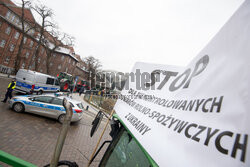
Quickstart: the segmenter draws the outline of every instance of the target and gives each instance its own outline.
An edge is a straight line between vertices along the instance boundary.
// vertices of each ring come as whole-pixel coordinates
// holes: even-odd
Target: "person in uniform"
[[[11,80],[13,81],[8,85],[7,91],[5,95],[5,99],[1,102],[7,103],[6,102],[9,96],[10,100],[12,97],[12,92],[14,89],[16,85],[16,79]]]

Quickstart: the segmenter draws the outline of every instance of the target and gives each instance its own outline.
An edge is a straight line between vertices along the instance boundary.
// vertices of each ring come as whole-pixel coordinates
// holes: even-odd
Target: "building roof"
[[[8,0],[0,0],[0,4],[2,1],[2,3],[11,5],[15,5],[12,1]]]
[[[81,61],[81,59],[80,55],[76,54],[75,53],[75,57],[80,61]]]
[[[72,58],[78,62],[79,61],[75,56],[74,58],[74,53],[72,53],[70,49],[63,47],[58,47],[55,51],[59,53],[62,53],[68,55]]]
[[[9,0],[0,0],[0,4],[2,3],[8,8],[20,17],[22,14],[22,7],[17,6],[16,4]],[[63,47],[59,47],[55,50],[56,52],[68,55],[72,58],[78,62],[79,60],[75,57],[74,48],[70,46],[65,46]],[[30,9],[26,8],[24,10],[24,18],[30,22],[35,23],[39,25],[36,21]],[[48,40],[52,41],[53,40],[52,38],[56,39],[48,32],[46,31],[45,30],[44,34]],[[53,49],[54,45],[52,42],[49,42],[48,48]],[[56,40],[58,43],[62,43],[60,41]]]
[[[0,2],[3,2],[6,6],[8,8],[11,10],[19,16],[23,15],[22,14],[22,7],[20,7],[14,4],[12,1],[8,0],[0,0]],[[25,20],[28,20],[29,22],[36,23],[36,22],[32,13],[30,9],[26,8],[24,10],[24,16]]]
[[[75,54],[74,48],[70,46],[64,46],[71,51],[71,52]]]

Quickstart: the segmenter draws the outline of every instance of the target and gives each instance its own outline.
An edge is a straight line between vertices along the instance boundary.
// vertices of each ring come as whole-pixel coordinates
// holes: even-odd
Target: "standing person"
[[[9,96],[10,100],[12,97],[12,92],[14,89],[16,85],[16,79],[11,80],[13,81],[8,85],[7,91],[5,95],[5,99],[1,102],[7,103],[6,102]]]
[[[79,91],[79,96],[81,96],[81,95],[84,91],[84,86],[82,86]]]
[[[104,96],[105,90],[104,88],[102,91],[101,89],[101,96]]]

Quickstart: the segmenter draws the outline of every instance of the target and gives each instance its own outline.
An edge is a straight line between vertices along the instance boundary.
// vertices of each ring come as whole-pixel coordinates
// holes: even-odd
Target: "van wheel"
[[[24,105],[23,104],[18,102],[19,103],[15,103],[13,106],[13,110],[18,113],[24,112]]]
[[[63,122],[65,118],[65,114],[61,114],[63,115],[60,115],[58,119],[59,123],[63,124]]]
[[[38,94],[41,95],[43,94],[43,91],[41,90],[39,90]]]

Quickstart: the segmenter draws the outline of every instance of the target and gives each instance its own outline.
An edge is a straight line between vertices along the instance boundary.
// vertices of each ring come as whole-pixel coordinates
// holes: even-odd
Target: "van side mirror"
[[[92,128],[91,129],[90,136],[92,137],[98,128],[102,120],[103,116],[103,115],[102,111],[99,111],[96,116],[92,123]]]
[[[112,138],[112,139],[115,138],[115,137],[119,132],[121,126],[118,120],[115,120],[113,116],[111,120],[110,119],[111,130],[109,134]]]

